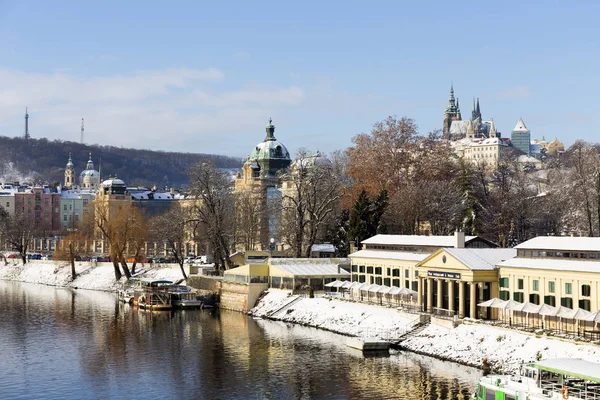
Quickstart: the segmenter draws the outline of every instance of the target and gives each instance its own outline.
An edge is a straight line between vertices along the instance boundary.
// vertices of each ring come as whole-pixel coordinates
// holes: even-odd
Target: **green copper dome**
[[[286,147],[274,137],[275,127],[270,119],[266,129],[267,134],[264,140],[256,145],[249,156],[249,161],[255,163],[257,168],[257,172],[261,178],[266,178],[268,179],[275,178],[279,172],[289,167],[291,163],[291,157]]]
[[[291,163],[291,159],[287,149],[281,142],[277,141],[274,135],[275,126],[271,124],[272,120],[270,118],[269,123],[266,127],[267,136],[265,137],[264,141],[257,144],[250,155],[250,160],[255,161],[269,159],[289,160]]]

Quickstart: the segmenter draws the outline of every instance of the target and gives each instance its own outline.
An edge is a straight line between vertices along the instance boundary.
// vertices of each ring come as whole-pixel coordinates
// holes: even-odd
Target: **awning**
[[[370,286],[368,290],[371,293],[377,293],[378,291],[381,287],[381,285],[374,284]]]
[[[507,302],[504,300],[502,300],[498,298],[493,298],[491,299],[486,301],[478,304],[478,306],[484,307],[501,308]]]
[[[538,313],[541,307],[541,305],[537,305],[533,303],[529,302],[525,302],[517,306],[511,307],[510,310],[523,312],[530,313]]]

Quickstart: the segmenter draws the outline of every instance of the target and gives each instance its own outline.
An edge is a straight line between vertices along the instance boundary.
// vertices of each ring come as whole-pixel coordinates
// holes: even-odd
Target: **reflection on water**
[[[65,289],[0,281],[0,352],[3,362],[0,371],[0,391],[2,398],[87,398],[272,399],[303,398],[354,399],[360,398],[433,399],[466,399],[480,375],[478,370],[404,352],[395,352],[385,357],[367,357],[345,346],[345,337],[325,331],[266,320],[254,320],[240,313],[193,310],[169,312],[146,312],[117,302],[112,293]]]

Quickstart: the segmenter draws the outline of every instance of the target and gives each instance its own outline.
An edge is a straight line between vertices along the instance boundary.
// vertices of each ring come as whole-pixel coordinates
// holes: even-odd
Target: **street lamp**
[[[269,248],[270,252],[270,258],[272,258],[272,254],[275,247],[275,240],[274,238],[270,238],[270,244]]]

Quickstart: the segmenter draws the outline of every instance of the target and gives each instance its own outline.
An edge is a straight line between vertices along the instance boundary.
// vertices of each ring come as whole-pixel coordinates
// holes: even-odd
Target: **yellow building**
[[[466,236],[461,232],[457,232],[452,236],[395,235],[378,235],[362,241],[363,249],[350,254],[351,263],[352,281],[363,282],[381,285],[403,287],[418,291],[419,274],[415,266],[437,250],[444,247],[491,248],[496,247],[496,245],[482,238],[475,236]]]
[[[504,299],[510,299],[521,302],[528,301],[535,304],[547,304],[553,306],[563,306],[574,309],[580,308],[589,311],[600,311],[600,237],[537,237],[516,246],[517,257],[498,263],[499,273],[499,292],[497,297]]]
[[[449,316],[458,315],[459,318],[468,317],[475,318],[482,317],[477,312],[477,304],[495,297],[498,292],[498,271],[496,267],[497,263],[515,257],[517,251],[513,249],[452,248],[443,248],[421,261],[415,268],[418,274],[418,303],[423,311],[443,314]]]
[[[489,171],[496,170],[504,152],[508,147],[508,143],[506,139],[496,137],[484,138],[476,138],[466,137],[466,138],[453,142],[452,145],[454,152],[459,158],[463,158],[466,163],[483,168]]]

